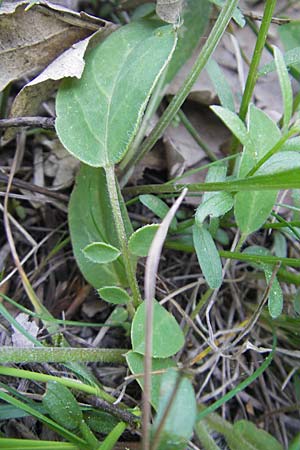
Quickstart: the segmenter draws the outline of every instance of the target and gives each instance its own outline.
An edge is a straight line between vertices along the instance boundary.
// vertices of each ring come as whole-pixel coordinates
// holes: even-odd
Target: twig
[[[22,181],[24,180],[13,179],[11,184],[21,189],[25,189],[32,192],[36,192],[55,199],[59,200],[63,202],[68,202],[70,198],[66,195],[56,192],[50,190],[50,189],[35,185],[28,182]],[[9,178],[6,174],[0,173],[0,182],[8,182]]]
[[[0,119],[0,128],[21,127],[37,127],[45,129],[54,129],[55,119],[56,118],[48,117],[40,117],[36,116],[38,117],[16,117],[5,119]]]
[[[95,396],[90,396],[85,399],[85,402],[108,413],[129,424],[131,427],[136,428],[139,423],[140,419],[136,416],[130,412]]]

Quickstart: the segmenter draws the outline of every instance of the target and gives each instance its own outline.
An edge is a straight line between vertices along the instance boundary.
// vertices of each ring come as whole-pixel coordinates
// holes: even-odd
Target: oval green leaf
[[[203,226],[193,225],[193,240],[199,264],[201,268],[206,281],[210,287],[214,289],[219,288],[222,282],[222,269],[221,260],[215,244],[208,230]]]
[[[98,289],[98,292],[101,297],[106,301],[110,303],[117,304],[125,304],[131,301],[131,299],[128,293],[123,289],[119,287],[113,286],[105,286],[105,287]]]
[[[108,194],[105,174],[103,169],[98,169],[83,165],[77,175],[75,188],[72,193],[69,205],[69,225],[74,255],[77,263],[82,273],[88,282],[96,289],[106,286],[115,286],[127,287],[128,284],[122,255],[111,263],[103,264],[96,263],[85,257],[83,250],[86,246],[92,242],[104,242],[113,246],[118,247],[119,243],[116,231]],[[133,233],[122,199],[120,198],[121,209],[123,218],[126,228],[127,236]]]
[[[186,378],[177,379],[181,376],[175,369],[169,369],[162,377],[158,410],[152,428],[153,436],[160,426],[171,398],[172,398],[172,403],[160,432],[160,438],[157,450],[185,450],[188,442],[192,435],[197,413],[197,408],[194,390],[191,381]],[[177,389],[176,388],[176,383],[179,383]]]
[[[102,242],[93,242],[85,247],[83,250],[84,255],[90,260],[95,263],[101,264],[105,264],[111,262],[115,260],[120,256],[121,252],[115,247],[109,244]]]
[[[43,405],[46,409],[51,417],[59,424],[63,426],[69,430],[74,430],[80,427],[83,418],[82,413],[80,408],[75,398],[69,389],[60,383],[51,381],[47,383],[47,390],[44,396],[42,401]]]
[[[163,374],[160,372],[169,369],[167,368],[176,367],[176,363],[172,359],[168,358],[152,358],[152,371],[154,372],[151,378],[151,403],[153,407],[157,410],[159,402],[160,394],[160,387]],[[130,351],[126,355],[126,360],[129,368],[132,374],[142,375],[144,371],[144,358],[141,354]],[[143,390],[144,385],[144,381],[143,376],[139,376],[135,379]],[[159,371],[160,373],[154,373]]]
[[[232,195],[226,192],[218,192],[211,196],[197,208],[195,216],[195,220],[198,225],[202,225],[206,217],[214,218],[219,217],[223,215],[229,211],[233,206],[233,199]]]
[[[56,130],[60,140],[69,152],[82,161],[92,166],[101,167],[119,162],[128,149],[136,133],[149,98],[158,79],[169,61],[176,44],[176,37],[172,26],[167,25],[156,29],[156,22],[138,21],[122,27],[107,37],[105,41],[95,48],[87,55],[85,67],[81,80],[69,79],[64,81],[59,89],[56,101]]]
[[[153,327],[152,350],[152,356],[155,358],[166,358],[175,354],[181,349],[184,344],[184,335],[173,315],[171,314],[155,300],[153,300]],[[132,323],[131,336],[133,351],[145,355],[145,317],[146,311],[144,301],[138,308],[136,312]]]
[[[130,252],[135,255],[143,257],[147,256],[152,242],[155,235],[159,227],[159,224],[150,224],[152,225],[147,225],[135,231],[131,236],[129,240],[128,245]]]

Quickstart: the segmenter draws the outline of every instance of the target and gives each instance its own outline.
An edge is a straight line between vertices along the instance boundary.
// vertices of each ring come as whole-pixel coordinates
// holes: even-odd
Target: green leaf
[[[243,122],[238,115],[228,109],[216,105],[210,107],[213,111],[224,123],[232,132],[239,140],[243,145],[253,148],[253,144],[248,134],[246,127]]]
[[[59,138],[68,151],[82,161],[92,166],[101,167],[114,164],[120,161],[128,149],[138,129],[145,108],[157,81],[167,64],[175,47],[176,39],[172,26],[167,26],[155,28],[156,22],[139,21],[122,27],[110,35],[87,55],[85,67],[81,80],[69,79],[64,81],[59,89],[56,101],[56,130]]]
[[[106,286],[113,286],[117,285],[127,287],[127,280],[123,260],[121,256],[112,263],[102,264],[95,263],[85,257],[83,249],[93,241],[98,241],[107,243],[115,247],[119,245],[117,234],[115,228],[107,190],[106,179],[105,174],[103,169],[97,169],[82,165],[79,174],[77,175],[75,188],[71,196],[69,207],[69,224],[73,249],[76,260],[79,267],[84,276],[91,285],[97,289]],[[120,197],[123,219],[125,222],[128,236],[133,232],[124,206]]]
[[[138,229],[131,235],[129,240],[128,245],[130,252],[138,256],[144,257],[147,256],[154,237],[160,225],[154,224],[150,224]]]
[[[271,212],[277,197],[277,191],[264,191],[262,192],[258,191],[250,192],[244,191],[246,192],[239,192],[235,195],[234,204],[234,213],[237,224],[243,234],[248,235],[259,229],[267,220]]]
[[[246,22],[243,14],[239,7],[234,8],[233,19],[236,23],[238,25],[242,28],[244,27]],[[223,7],[225,3],[225,1],[223,0],[211,0],[212,3],[220,7]]]
[[[292,21],[291,23],[285,24],[279,27],[278,33],[286,51],[286,54],[293,51],[297,52],[298,58],[297,56],[297,61],[290,65],[290,70],[293,74],[299,81],[300,73],[300,49],[299,45],[300,39],[300,25],[298,21]]]
[[[191,381],[186,378],[177,379],[182,375],[173,369],[170,369],[163,375],[161,383],[159,404],[157,414],[154,420],[152,431],[154,436],[163,418],[171,398],[172,398],[172,404],[167,414],[166,419],[160,432],[159,444],[156,450],[185,450],[188,442],[192,435],[197,413],[196,401],[193,387]],[[175,390],[177,384],[177,389]]]
[[[205,278],[209,286],[214,289],[219,288],[222,282],[222,269],[221,260],[215,244],[208,230],[203,226],[193,225],[193,240],[199,264]]]
[[[173,355],[179,351],[184,344],[184,335],[173,315],[171,314],[155,300],[153,300],[153,327],[152,350],[152,356],[155,358],[166,358]],[[145,319],[146,315],[145,302],[143,302],[138,308],[136,312],[132,323],[131,336],[133,351],[144,355],[145,351]]]
[[[270,316],[274,319],[278,317],[282,313],[283,307],[283,295],[280,284],[279,283],[277,278],[275,277],[272,284],[269,295],[268,302],[268,308]],[[271,280],[272,274],[272,267],[265,265],[264,266],[264,271],[267,283]]]
[[[99,410],[91,410],[93,411],[88,411],[84,413],[84,419],[88,426],[94,431],[98,433],[105,434],[109,434],[117,424],[119,422],[117,418],[103,411]]]
[[[268,301],[268,307],[270,315],[273,319],[278,317],[282,312],[283,306],[283,296],[281,288],[277,278],[275,277],[272,284],[269,294]],[[250,255],[268,256],[272,253],[267,249],[263,247],[259,246],[251,246],[246,248],[243,252]],[[269,264],[263,263],[257,262],[259,263],[251,263],[251,265],[264,271],[266,282],[269,283],[272,277],[273,270],[273,266]]]
[[[163,220],[169,211],[169,208],[167,204],[157,196],[150,194],[146,194],[144,195],[140,195],[139,198],[142,204],[152,211],[153,213]],[[177,221],[175,217],[174,217],[169,228],[175,230],[177,226]]]
[[[292,116],[293,108],[293,95],[291,83],[289,77],[288,71],[282,55],[279,49],[274,46],[274,58],[279,79],[284,108],[283,121],[283,130],[287,132],[289,125]]]
[[[178,32],[178,41],[177,45],[167,69],[165,83],[169,83],[174,77],[179,70],[185,63],[192,54],[205,30],[209,23],[210,9],[211,11],[210,2],[207,0],[187,0],[184,2],[183,17],[183,23]]]
[[[207,216],[214,218],[219,217],[223,215],[230,210],[233,206],[233,199],[232,195],[226,192],[217,192],[206,201],[199,205],[196,211],[195,217],[195,221],[197,225],[202,225]]]
[[[93,242],[85,247],[83,250],[84,255],[90,260],[95,263],[101,264],[105,264],[111,262],[115,260],[120,256],[121,252],[115,247],[109,244],[102,242]]]
[[[271,150],[281,137],[281,133],[276,124],[262,111],[253,105],[250,105],[249,112],[249,136],[251,140],[251,146],[245,146],[241,160],[239,172],[240,177],[246,176],[247,174],[268,151]],[[256,191],[254,192],[238,192],[235,197],[234,206],[234,211],[236,220],[241,232],[247,235],[259,229],[265,222],[270,214],[277,196],[277,191],[266,191],[262,192]]]
[[[206,183],[217,182],[221,182],[226,180],[227,167],[224,165],[220,164],[220,165],[213,166],[209,168],[206,176],[205,181]],[[204,192],[202,200],[203,200],[203,203],[207,201],[208,199],[216,194],[215,192]]]
[[[154,372],[151,378],[151,403],[153,407],[157,410],[159,402],[160,392],[160,388],[161,382],[163,375],[160,371],[166,370],[171,367],[176,367],[176,363],[172,359],[168,358],[152,358],[152,371]],[[129,351],[126,355],[126,360],[130,370],[134,374],[139,375],[136,380],[143,390],[144,382],[143,376],[144,370],[144,357],[138,353],[132,352],[134,351]],[[161,373],[154,373],[159,372]]]
[[[293,151],[289,151],[287,152],[282,152],[272,155],[259,169],[256,173],[258,175],[266,174],[269,175],[282,172],[287,174],[288,171],[295,172],[300,169],[300,153]]]
[[[205,67],[210,79],[214,86],[222,106],[235,113],[234,99],[232,91],[230,86],[223,72],[218,64],[214,59],[210,58],[208,62]]]
[[[272,435],[261,429],[256,427],[252,422],[245,420],[239,420],[233,424],[233,431],[240,433],[243,438],[251,444],[252,444],[255,450],[264,450],[268,449],[277,450],[283,450],[282,446]]]
[[[131,299],[128,293],[123,289],[119,287],[113,286],[106,286],[99,289],[98,290],[99,295],[106,301],[110,303],[117,304],[125,304],[131,301]]]
[[[295,67],[300,64],[300,47],[296,47],[289,50],[283,55],[283,59],[286,66],[289,67]],[[274,61],[272,61],[272,62],[265,65],[259,70],[258,75],[258,76],[262,76],[267,74],[276,70],[276,66]]]
[[[64,427],[69,430],[75,430],[79,428],[83,419],[82,412],[75,398],[69,389],[63,385],[57,382],[47,382],[47,389],[46,393],[43,397],[42,401],[43,405],[47,410],[49,414],[56,422]]]
[[[274,147],[281,137],[281,133],[278,127],[268,115],[255,106],[251,104],[249,108],[248,117],[248,133],[250,140],[250,145],[245,145],[242,155],[239,171],[239,177],[241,178],[247,175],[250,170],[257,164],[266,153]]]
[[[125,430],[127,425],[123,422],[119,422],[104,440],[98,448],[98,450],[113,450],[114,447],[115,449],[115,445],[118,441],[120,437]]]

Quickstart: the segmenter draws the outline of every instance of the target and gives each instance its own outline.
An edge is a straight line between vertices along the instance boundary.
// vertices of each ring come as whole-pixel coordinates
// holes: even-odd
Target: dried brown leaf
[[[9,2],[4,2],[0,8],[0,91],[4,89],[9,83],[26,75],[32,74],[34,71],[41,70],[73,44],[83,39],[95,31],[95,25],[93,21],[93,30],[87,26],[88,21],[81,19],[80,15],[71,11],[64,10],[63,15],[61,10],[52,9],[49,4],[45,4],[35,5],[26,12],[27,1],[17,4]],[[62,20],[69,15],[72,19],[76,17],[77,25],[71,24]],[[105,25],[100,19],[98,27]]]
[[[40,104],[50,96],[58,86],[58,81],[65,77],[75,77],[80,78],[84,68],[84,55],[89,45],[94,45],[107,36],[115,27],[114,25],[96,18],[88,19],[85,18],[93,16],[84,15],[85,19],[82,19],[83,14],[68,12],[63,8],[52,10],[55,12],[64,12],[64,17],[75,19],[83,22],[81,27],[70,25],[55,16],[50,18],[44,15],[44,12],[36,11],[33,8],[26,12],[24,9],[26,5],[22,4],[16,10],[15,14],[19,14],[20,18],[26,15],[28,27],[28,19],[27,15],[33,11],[33,20],[37,21],[46,17],[47,21],[53,22],[53,29],[59,28],[59,36],[54,37],[54,42],[48,35],[48,44],[52,49],[51,58],[53,61],[34,79],[23,88],[14,100],[10,113],[10,117],[28,116],[32,116],[36,114]],[[47,48],[44,48],[42,43],[37,42],[36,44],[29,44],[28,57],[31,68],[37,69],[41,62],[38,56],[40,51],[47,53]],[[2,145],[7,144],[15,135],[16,129],[8,129],[2,139]],[[13,61],[19,57],[12,46],[9,52]],[[92,34],[91,30],[83,28],[86,23],[90,23],[91,26],[99,30]],[[13,76],[17,77],[21,74],[16,66],[16,72],[4,75],[11,78]],[[1,69],[1,65],[6,63],[0,59],[0,74],[5,71]],[[8,15],[11,21],[15,23],[16,19]],[[26,46],[26,40],[29,36],[24,36],[24,46]],[[47,4],[47,13],[51,10]],[[94,20],[99,21],[99,23],[95,25]],[[1,14],[0,16],[0,27],[1,25]],[[1,39],[1,29],[0,31],[0,41]]]

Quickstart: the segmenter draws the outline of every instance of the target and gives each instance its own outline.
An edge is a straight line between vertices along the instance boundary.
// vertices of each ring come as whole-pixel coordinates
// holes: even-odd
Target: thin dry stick
[[[54,129],[55,127],[55,118],[45,117],[13,117],[15,118],[1,119],[0,122],[0,128],[19,127],[37,127],[45,129]]]
[[[17,268],[21,278],[23,286],[28,296],[34,307],[36,312],[40,314],[44,313],[46,317],[49,315],[48,311],[43,306],[33,290],[32,287],[22,266],[16,249],[10,225],[8,214],[8,205],[9,193],[12,185],[12,181],[15,173],[19,158],[18,145],[17,146],[10,173],[6,190],[6,195],[4,199],[4,226],[7,238],[10,248],[14,262]]]
[[[143,410],[143,450],[150,450],[150,429],[149,431],[151,406],[150,405],[151,394],[152,346],[153,305],[153,300],[155,296],[156,278],[162,247],[168,232],[169,227],[174,216],[188,190],[185,188],[177,199],[160,225],[151,245],[146,264],[145,275],[145,294],[146,310],[145,333],[145,351],[144,374]]]

